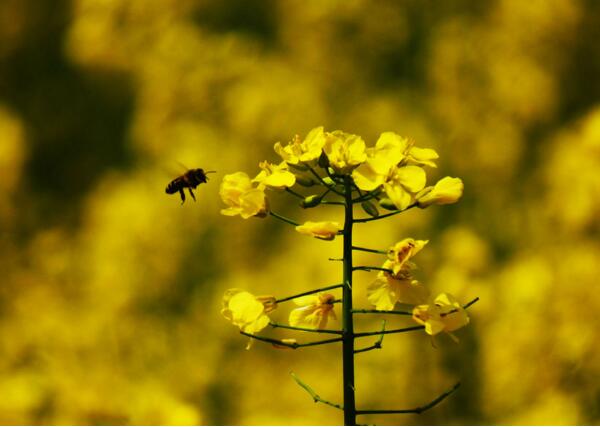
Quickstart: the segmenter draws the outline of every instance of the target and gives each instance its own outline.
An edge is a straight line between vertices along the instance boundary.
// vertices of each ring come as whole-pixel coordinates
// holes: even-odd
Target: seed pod
[[[391,200],[392,199],[386,198],[382,198],[384,199],[379,200],[379,205],[383,208],[387,210],[393,211],[397,211],[398,209]]]
[[[300,202],[300,206],[303,208],[312,208],[317,206],[321,203],[322,197],[318,195],[310,195]]]
[[[376,217],[375,218],[379,216],[379,214],[378,210],[374,204],[369,201],[363,201],[361,204],[362,209],[369,215],[372,217]]]

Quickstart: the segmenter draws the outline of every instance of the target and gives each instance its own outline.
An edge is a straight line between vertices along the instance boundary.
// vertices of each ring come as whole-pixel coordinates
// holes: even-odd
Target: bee
[[[194,201],[196,201],[195,196],[192,190],[202,183],[207,183],[208,178],[207,174],[217,172],[215,171],[205,171],[200,168],[195,169],[190,169],[182,175],[172,180],[167,186],[165,190],[166,194],[174,194],[179,192],[182,201],[182,205],[185,201],[185,196],[184,189],[187,188]]]

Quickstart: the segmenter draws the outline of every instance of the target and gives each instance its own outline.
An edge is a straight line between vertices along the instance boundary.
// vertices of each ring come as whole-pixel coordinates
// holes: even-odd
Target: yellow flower
[[[413,309],[413,319],[418,323],[425,326],[426,333],[433,336],[441,332],[445,332],[449,333],[469,324],[469,319],[465,309],[460,305],[452,295],[445,293],[441,293],[434,301],[433,305],[419,305]],[[449,334],[454,338],[453,334]]]
[[[398,172],[394,171],[395,167],[410,166],[420,166],[424,165],[436,168],[436,164],[432,161],[438,158],[438,154],[434,150],[415,147],[413,142],[393,132],[383,132],[376,143],[375,147],[367,149],[367,157],[366,161],[353,171],[352,176],[356,185],[362,190],[367,191],[373,191],[385,182],[393,179],[393,174]],[[424,187],[424,181],[422,186],[417,191]],[[399,173],[404,173],[407,171],[402,171]]]
[[[300,297],[293,300],[299,308],[293,309],[289,316],[289,324],[292,326],[313,329],[322,329],[326,327],[329,316],[337,319],[333,310],[335,297],[331,294],[325,293]]]
[[[356,135],[350,134],[340,131],[336,131],[325,134],[326,140],[323,149],[329,160],[329,164],[339,173],[347,173],[366,160],[367,156],[365,149],[365,144],[361,137]]]
[[[394,274],[398,274],[408,260],[419,252],[428,242],[428,240],[416,240],[409,237],[398,242],[388,250],[388,258],[392,261],[392,265],[390,267],[394,272]]]
[[[392,132],[383,132],[376,143],[375,147],[367,149],[367,160],[359,166],[352,172],[352,176],[355,183],[361,190],[368,191],[373,191],[384,183],[392,167],[398,164],[405,158],[404,153],[406,142],[396,134]]]
[[[415,201],[415,194],[424,188],[426,181],[426,173],[421,167],[415,166],[404,166],[402,167],[393,167],[389,174],[387,179],[383,186],[388,197],[399,210],[405,209]]]
[[[263,161],[258,165],[262,170],[253,180],[253,182],[257,182],[264,185],[272,188],[281,189],[291,187],[295,184],[296,180],[295,175],[287,170],[287,165],[284,161],[278,165],[268,163],[267,161]]]
[[[266,197],[264,193],[264,186],[253,187],[248,175],[242,172],[235,172],[237,173],[227,175],[224,177],[220,187],[220,195],[224,203],[230,207],[221,210],[221,214],[228,216],[240,215],[244,219],[255,216],[261,217],[265,217],[268,210]]]
[[[413,279],[410,273],[410,265],[404,264],[403,268],[396,273],[392,274],[388,272],[380,272],[377,277],[367,288],[367,295],[369,302],[375,306],[377,310],[393,310],[396,303],[400,303],[416,305],[427,301],[429,296],[429,292],[427,288],[416,280]],[[389,260],[384,263],[383,268],[392,269],[393,261]]]
[[[295,164],[309,162],[313,161],[319,158],[322,152],[323,147],[325,143],[325,137],[323,127],[318,127],[311,130],[302,142],[297,134],[294,138],[288,145],[284,147],[278,142],[274,145],[274,149],[277,154],[281,156],[284,161],[290,164]]]
[[[266,313],[274,310],[277,306],[275,298],[271,296],[257,297],[248,292],[234,288],[226,291],[223,298],[223,307],[221,311],[222,315],[243,331],[250,334],[254,334],[265,328],[269,324],[270,320]]]
[[[316,222],[308,221],[303,224],[296,226],[296,229],[299,233],[308,235],[325,240],[333,240],[337,234],[341,227],[338,222],[328,221]]]
[[[424,208],[432,204],[436,204],[441,205],[454,203],[460,199],[463,193],[464,186],[462,181],[460,178],[444,177],[435,184],[435,186],[426,188],[417,197],[417,202],[419,207]]]

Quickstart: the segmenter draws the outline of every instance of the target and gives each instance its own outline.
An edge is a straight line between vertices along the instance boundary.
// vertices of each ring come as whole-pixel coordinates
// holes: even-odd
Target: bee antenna
[[[218,171],[204,171],[205,174],[210,173],[215,173]]]

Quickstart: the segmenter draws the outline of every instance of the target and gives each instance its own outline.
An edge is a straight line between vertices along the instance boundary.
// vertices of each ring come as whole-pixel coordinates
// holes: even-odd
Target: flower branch
[[[382,330],[380,334],[379,338],[373,345],[360,349],[355,350],[354,353],[359,353],[369,351],[375,349],[380,349],[382,348],[382,344],[385,334],[384,335],[386,321],[384,319],[382,322]]]
[[[275,218],[276,218],[284,222],[294,226],[299,226],[300,224],[288,218],[276,213],[272,211],[269,211],[269,214]]]
[[[313,329],[309,328],[297,327],[286,325],[281,324],[274,322],[270,322],[269,325],[270,326],[275,329],[276,328],[301,331],[306,332],[318,333],[333,334],[341,335],[342,331],[337,330],[321,329]]]
[[[413,413],[420,414],[432,408],[438,404],[458,389],[461,383],[456,383],[452,388],[447,391],[443,393],[433,400],[427,404],[419,407],[410,409],[390,410],[357,410],[356,413],[358,415],[371,414],[400,414]]]
[[[315,346],[338,342],[342,341],[342,337],[336,338],[309,342],[303,343],[291,342],[287,342],[282,340],[251,334],[240,330],[240,334],[255,339],[259,341],[270,343],[274,345],[279,346],[295,349],[303,347]]]
[[[374,220],[381,219],[396,215],[398,214],[406,211],[418,205],[415,203],[411,205],[410,205],[404,209],[391,212],[387,214],[381,215],[377,217],[363,218],[358,218],[353,221],[357,223],[362,223],[369,222]]]
[[[313,399],[315,403],[319,402],[333,407],[340,410],[343,410],[343,406],[326,400],[321,398],[312,388],[302,381],[292,372],[291,375],[298,385],[307,391]]]
[[[329,286],[321,288],[320,288],[305,292],[286,297],[279,299],[278,299],[274,302],[279,303],[280,303],[304,296],[313,294],[325,291],[343,287],[345,285],[341,284],[338,284]]]

